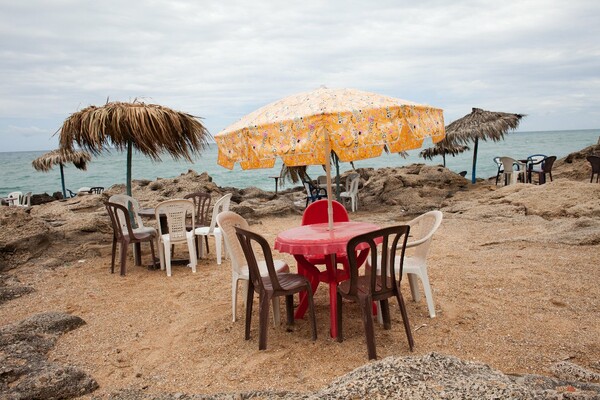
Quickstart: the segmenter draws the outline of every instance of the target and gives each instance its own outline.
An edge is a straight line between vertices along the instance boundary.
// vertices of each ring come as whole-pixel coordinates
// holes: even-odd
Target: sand
[[[443,204],[444,220],[434,238],[429,259],[429,276],[434,293],[437,317],[429,318],[425,301],[412,302],[407,281],[402,286],[415,341],[415,351],[410,353],[397,306],[391,302],[392,330],[386,331],[379,325],[375,332],[378,357],[418,355],[434,352],[482,362],[507,374],[535,373],[549,376],[551,365],[564,359],[588,368],[598,368],[600,357],[600,199],[600,186],[581,182],[557,181],[542,186],[518,185],[500,188],[489,186],[456,195]],[[315,295],[318,330],[317,342],[311,341],[308,320],[298,320],[292,329],[269,326],[267,351],[258,351],[258,318],[255,307],[250,341],[244,340],[242,300],[238,301],[238,322],[231,322],[231,276],[229,259],[217,266],[213,241],[207,258],[200,260],[197,274],[184,266],[174,266],[171,279],[163,272],[134,266],[130,257],[126,277],[110,274],[110,235],[97,247],[98,255],[49,269],[31,261],[10,272],[14,278],[34,287],[35,291],[0,306],[0,324],[5,325],[42,311],[63,311],[82,317],[88,324],[62,336],[49,355],[51,361],[81,367],[98,381],[100,388],[92,395],[102,397],[122,388],[140,389],[147,393],[212,393],[254,390],[286,390],[300,392],[317,390],[335,378],[369,362],[358,307],[345,305],[345,340],[341,344],[329,337],[329,313],[327,290],[322,285]],[[260,224],[251,226],[273,243],[278,232],[300,224],[298,215],[260,218]],[[374,212],[361,209],[350,218],[387,226],[407,221],[391,208]],[[286,259],[294,271],[296,266],[291,255],[276,255]],[[175,251],[184,255],[187,249],[180,247]]]

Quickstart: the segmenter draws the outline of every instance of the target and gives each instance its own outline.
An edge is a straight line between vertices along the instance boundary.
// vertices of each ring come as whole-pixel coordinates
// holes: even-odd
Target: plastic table
[[[310,281],[314,293],[318,287],[318,282],[326,282],[329,286],[330,308],[330,333],[333,338],[337,338],[337,283],[349,278],[345,272],[336,268],[336,256],[346,255],[346,247],[349,240],[358,235],[379,229],[378,225],[366,222],[336,222],[333,226],[333,230],[329,231],[327,223],[300,226],[280,232],[276,238],[274,248],[281,252],[292,254],[298,263],[298,272],[306,276]],[[331,256],[331,262],[326,263],[326,271],[321,272],[316,266],[308,261],[306,257],[320,255]],[[307,308],[307,301],[305,293],[300,299],[300,303],[294,318],[302,318]],[[364,262],[368,254],[368,249],[360,253],[358,257],[359,266]]]

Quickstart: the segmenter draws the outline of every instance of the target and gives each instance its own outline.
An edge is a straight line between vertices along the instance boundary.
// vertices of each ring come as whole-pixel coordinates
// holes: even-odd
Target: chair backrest
[[[321,187],[326,187],[327,183],[327,176],[323,175],[317,177],[317,185]]]
[[[503,172],[504,168],[502,163],[500,159],[502,158],[500,157],[494,157],[493,160],[496,164],[498,168],[498,173]]]
[[[18,191],[14,191],[14,192],[9,193],[7,197],[9,199],[15,199],[11,201],[10,200],[9,205],[14,206],[16,206],[20,204],[22,196],[23,196],[22,192]]]
[[[413,250],[413,257],[420,260],[425,261],[429,251],[433,235],[437,230],[441,224],[443,217],[442,211],[437,210],[433,210],[420,215],[407,223],[410,227],[410,231],[411,235],[408,242],[409,248]]]
[[[161,214],[166,216],[166,219],[168,228],[168,233],[171,243],[182,242],[187,242],[187,220],[195,221],[195,208],[193,202],[187,199],[173,199],[160,202],[155,208],[156,221],[160,221]],[[161,236],[167,233],[167,232],[162,232],[162,224],[158,224],[159,228],[159,233]],[[192,230],[196,227],[192,226]]]
[[[586,157],[587,161],[589,161],[591,165],[592,169],[592,174],[600,173],[600,156],[591,155],[591,156]]]
[[[303,213],[301,225],[308,225],[320,223],[328,223],[328,214],[327,209],[328,205],[326,199],[321,199],[310,204]],[[348,213],[344,206],[340,203],[334,200],[332,201],[333,217],[334,222],[346,222],[350,221]]]
[[[373,271],[382,271],[378,274],[372,273],[370,276],[369,293],[371,293],[373,300],[389,297],[390,292],[394,290],[398,291],[398,283],[402,277],[403,263],[407,240],[410,230],[410,226],[406,225],[399,225],[381,229],[356,236],[348,241],[347,248],[347,253],[350,270],[350,282],[348,294],[356,297],[358,288],[358,269],[360,265],[358,262],[358,255],[362,249],[368,248],[370,251],[369,257]],[[399,275],[396,280],[395,271],[395,264],[397,257],[399,261]],[[378,257],[378,246],[381,246],[381,257]],[[383,278],[377,280],[378,275]],[[387,280],[383,277],[391,277]]]
[[[229,193],[223,196],[216,201],[213,210],[211,220],[209,227],[209,233],[213,232],[217,222],[216,218],[219,213],[226,211],[228,211],[230,206],[230,201],[233,194]]]
[[[555,156],[551,156],[545,158],[542,165],[542,171],[546,173],[548,173],[552,171],[553,163],[556,161],[557,157]]]
[[[91,187],[89,191],[89,193],[97,194],[101,194],[104,190],[104,187]]]
[[[542,161],[547,158],[547,156],[543,154],[535,154],[527,157],[527,163],[532,163],[536,164],[541,162]]]
[[[196,220],[195,221],[195,227],[208,226],[210,222],[209,219],[209,215],[211,200],[211,195],[206,192],[194,192],[184,196],[184,199],[191,199],[196,208],[195,213]]]
[[[119,204],[125,207],[130,210],[130,214],[133,220],[131,225],[135,228],[144,227],[142,219],[138,212],[140,208],[139,202],[134,198],[130,196],[123,194],[116,194],[109,197],[109,202]]]
[[[351,174],[346,178],[346,182],[345,191],[349,193],[350,194],[354,194],[358,193],[358,188],[360,181],[360,175],[358,174]]]
[[[307,197],[312,201],[314,201],[318,198],[317,194],[317,190],[313,184],[311,182],[307,181],[303,181],[303,184],[307,193]]]
[[[20,198],[18,205],[22,207],[30,207],[31,205],[31,198],[32,192],[27,192],[25,195]]]
[[[258,234],[239,227],[235,227],[236,235],[241,246],[249,269],[249,277],[254,287],[259,289],[260,292],[264,292],[265,288],[256,257],[253,245],[254,243],[262,253],[265,261],[268,272],[268,276],[271,283],[272,287],[275,292],[282,290],[275,268],[270,247],[265,238]]]
[[[110,218],[114,236],[117,240],[121,240],[125,234],[129,236],[133,238],[133,229],[131,224],[131,220],[129,216],[130,213],[128,207],[121,204],[112,202],[110,200],[104,204]]]
[[[516,162],[516,160],[510,157],[500,157],[500,162],[502,163],[504,172],[509,172],[514,170],[514,168],[513,167]]]
[[[249,224],[243,217],[238,214],[231,211],[227,211],[217,214],[217,223],[223,234],[226,244],[226,248],[229,254],[231,260],[232,268],[235,272],[240,273],[242,266],[246,265],[244,253],[240,243],[236,236],[235,228],[238,227],[247,230],[249,229]]]

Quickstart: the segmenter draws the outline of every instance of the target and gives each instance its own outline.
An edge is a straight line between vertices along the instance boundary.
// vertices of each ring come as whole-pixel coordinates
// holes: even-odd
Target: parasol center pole
[[[478,139],[476,136],[474,143],[473,163],[472,168],[472,184],[475,184],[476,182],[476,165],[477,159],[478,143]]]
[[[329,136],[327,129],[325,129],[324,137],[325,141],[325,147],[326,157],[325,161],[326,175],[327,190],[328,214],[328,229],[329,231],[333,230],[333,218],[332,195],[331,167],[331,148]]]
[[[64,178],[63,164],[61,163],[59,163],[60,169],[61,181],[62,189],[63,199],[66,199],[66,190]]]

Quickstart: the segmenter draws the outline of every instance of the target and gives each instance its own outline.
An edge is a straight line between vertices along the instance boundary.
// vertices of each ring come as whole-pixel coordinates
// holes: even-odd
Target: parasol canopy
[[[218,148],[218,164],[231,170],[237,161],[243,169],[269,168],[274,166],[276,158],[280,157],[286,166],[326,165],[330,225],[332,220],[330,159],[332,151],[343,163],[380,156],[385,147],[390,152],[399,152],[420,147],[425,137],[431,137],[435,143],[444,137],[443,111],[437,108],[378,94],[351,89],[331,89],[323,87],[315,90],[286,97],[254,111],[215,135]]]
[[[87,163],[91,161],[91,156],[88,152],[82,151],[56,149],[47,153],[46,153],[32,161],[33,168],[38,171],[47,172],[53,168],[53,166],[58,165],[60,166],[61,181],[63,198],[66,198],[66,192],[63,167],[66,164],[70,163],[74,164],[76,168],[83,170],[87,170]]]
[[[64,149],[72,149],[75,144],[93,154],[97,154],[110,147],[127,151],[127,194],[131,196],[131,157],[133,148],[156,161],[160,161],[161,153],[166,152],[176,159],[183,158],[191,162],[192,156],[207,147],[210,134],[197,118],[189,114],[173,110],[163,106],[152,104],[146,104],[137,100],[129,103],[123,102],[110,102],[101,107],[91,106],[73,114],[66,119],[59,131],[60,147]]]
[[[520,114],[488,111],[477,108],[473,108],[471,113],[453,122],[446,127],[446,134],[449,141],[462,144],[474,143],[473,165],[472,172],[472,183],[476,182],[476,165],[478,145],[479,140],[487,141],[488,139],[496,142],[504,139],[504,135],[509,131],[517,128],[521,119],[526,115]]]
[[[437,143],[433,146],[423,150],[419,154],[420,157],[431,160],[437,156],[442,156],[443,160],[443,166],[446,167],[446,155],[450,155],[455,156],[466,151],[470,149],[468,146],[456,143],[456,142],[449,139],[448,133],[445,138]]]

